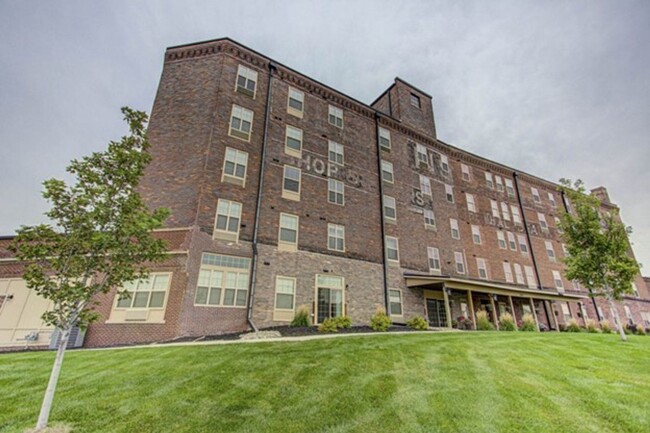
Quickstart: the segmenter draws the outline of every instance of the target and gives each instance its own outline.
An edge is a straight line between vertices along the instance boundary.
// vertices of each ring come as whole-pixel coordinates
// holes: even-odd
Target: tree
[[[55,327],[60,335],[55,359],[37,423],[36,430],[46,428],[57,382],[71,330],[75,325],[83,329],[97,319],[95,295],[108,292],[112,287],[122,287],[125,283],[146,277],[151,263],[164,259],[165,243],[151,235],[152,230],[161,227],[169,213],[167,209],[149,211],[136,190],[138,182],[151,158],[148,152],[149,145],[146,135],[145,126],[148,119],[146,113],[123,107],[122,112],[131,132],[116,142],[111,141],[106,151],[93,153],[89,156],[71,162],[66,170],[75,177],[75,184],[67,185],[63,180],[51,179],[44,181],[43,197],[51,203],[51,209],[45,213],[53,225],[21,226],[11,247],[17,258],[25,262],[24,278],[28,287],[50,301],[52,306],[42,317],[44,322]],[[127,296],[123,290],[121,296]]]
[[[617,321],[622,341],[627,339],[613,301],[621,299],[624,294],[632,293],[632,281],[640,270],[640,266],[629,253],[630,246],[629,239],[631,228],[624,226],[619,219],[617,210],[602,213],[600,201],[592,195],[586,193],[583,182],[579,180],[572,184],[570,180],[560,179],[561,189],[571,204],[571,211],[564,214],[560,223],[568,254],[563,261],[566,266],[566,277],[571,280],[576,280],[586,287],[590,288],[591,296],[606,298]]]

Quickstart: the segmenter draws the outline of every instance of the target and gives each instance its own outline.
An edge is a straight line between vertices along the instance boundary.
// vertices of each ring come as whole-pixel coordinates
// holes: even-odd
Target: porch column
[[[497,330],[499,330],[499,325],[497,317],[496,309],[495,305],[494,298],[495,295],[491,294],[489,294],[489,296],[492,308],[492,315],[494,324]]]
[[[470,311],[470,317],[472,321],[472,326],[475,331],[477,329],[476,324],[475,312],[474,310],[472,293],[469,289],[467,293],[468,304]]]
[[[555,326],[556,332],[560,332],[559,324],[558,323],[556,311],[555,306],[553,301],[551,301],[549,302],[551,309],[551,315],[552,315]]]
[[[539,323],[536,313],[535,305],[532,297],[529,298],[532,312],[536,325],[537,330],[539,333],[540,329]]]
[[[446,315],[447,321],[447,327],[450,328],[452,327],[451,316],[450,306],[449,302],[449,298],[447,290],[449,290],[447,288],[443,286],[443,294],[444,298]]]
[[[513,302],[512,298],[513,297],[509,295],[508,297],[510,306],[511,308],[512,315],[515,323],[515,326],[517,326],[517,318]]]

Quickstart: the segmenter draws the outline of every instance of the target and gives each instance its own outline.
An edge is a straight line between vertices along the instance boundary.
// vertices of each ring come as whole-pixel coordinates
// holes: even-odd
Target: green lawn
[[[616,335],[582,334],[485,333],[476,332],[352,337],[302,342],[290,342],[69,352],[66,356],[50,422],[72,425],[75,432],[406,432],[650,432],[650,337],[630,336],[628,343],[621,343]],[[54,353],[0,354],[0,432],[21,432],[35,423]]]

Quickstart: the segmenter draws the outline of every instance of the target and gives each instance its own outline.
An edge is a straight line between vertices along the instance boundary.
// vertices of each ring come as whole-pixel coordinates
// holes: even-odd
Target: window
[[[329,150],[328,155],[329,161],[340,165],[344,165],[344,154],[343,145],[329,140],[329,144],[328,146]]]
[[[287,199],[299,201],[300,199],[301,170],[293,166],[285,165],[284,170],[283,186],[282,197]]]
[[[218,199],[217,210],[213,237],[217,239],[237,241],[239,232],[242,207],[241,203],[222,199]]]
[[[453,188],[451,185],[445,184],[445,188],[446,198],[448,202],[453,203],[454,203]]]
[[[524,235],[519,234],[518,236],[517,234],[519,245],[519,247],[522,253],[528,253],[528,248],[525,237]]]
[[[390,315],[395,316],[402,316],[402,304],[401,291],[394,289],[389,289],[390,313]]]
[[[545,241],[545,245],[548,257],[553,262],[555,262],[556,258],[553,247],[551,241]]]
[[[478,273],[480,279],[488,280],[488,275],[486,263],[485,259],[481,258],[476,259],[477,263]]]
[[[303,133],[302,129],[296,128],[287,124],[286,129],[285,153],[299,157],[301,156],[303,137]]]
[[[646,327],[650,327],[650,313],[646,312],[641,312],[641,316],[644,323]]]
[[[444,155],[440,155],[441,161],[441,167],[442,171],[446,174],[449,173],[449,168],[448,157]]]
[[[337,317],[344,315],[344,278],[331,275],[317,275],[316,281],[317,289],[317,312],[316,316],[318,323],[322,323],[325,319]]]
[[[639,297],[639,292],[637,287],[635,283],[633,282],[631,282],[631,283],[633,294],[635,297]]]
[[[420,189],[422,193],[423,194],[431,196],[432,194],[430,182],[430,180],[427,176],[419,175],[420,185]]]
[[[536,282],[536,280],[532,266],[524,266],[524,269],[527,281],[527,284],[529,288],[535,288],[537,287]]]
[[[459,230],[458,221],[455,219],[450,219],[451,237],[454,239],[460,239],[460,234]]]
[[[424,209],[424,218],[425,228],[431,229],[435,229],[436,225],[435,216],[433,211],[428,209]]]
[[[502,178],[499,176],[495,176],[495,178],[496,188],[498,192],[503,192],[504,188]]]
[[[514,198],[515,196],[515,194],[512,180],[508,179],[505,179],[506,190],[509,197]]]
[[[493,189],[493,185],[492,174],[488,172],[485,172],[486,187],[490,189]]]
[[[339,128],[343,128],[343,113],[342,109],[339,108],[331,105],[329,105],[328,114],[328,119],[329,123]]]
[[[345,252],[345,227],[341,225],[328,224],[328,250],[338,251]]]
[[[394,181],[393,166],[391,162],[385,161],[382,160],[381,164],[382,172],[382,179],[388,183],[393,183]]]
[[[245,181],[247,165],[248,153],[227,147],[226,147],[222,177],[222,181],[242,186],[245,186]]]
[[[474,197],[472,194],[468,193],[466,193],[466,198],[468,211],[476,213],[477,211],[476,205],[475,202]]]
[[[163,308],[166,295],[171,277],[171,273],[152,273],[145,279],[125,283],[123,290],[127,292],[129,296],[125,297],[116,296],[117,302],[115,308],[122,309],[134,309]],[[145,316],[142,320],[148,320]]]
[[[385,240],[386,242],[386,253],[388,261],[399,261],[398,240],[397,238],[393,237],[386,236]]]
[[[560,274],[559,271],[553,270],[552,273],[555,285],[559,292],[564,290],[563,282]]]
[[[569,254],[569,253],[567,248],[565,244],[563,243],[562,242],[561,246],[563,253],[565,257],[570,255]]]
[[[423,145],[419,144],[416,144],[416,158],[417,156],[416,164],[419,168],[422,164],[423,165],[428,167],[429,162],[428,161],[428,154],[426,149]]]
[[[386,129],[379,127],[379,143],[381,148],[386,150],[390,150],[391,148],[391,137],[390,133],[391,132]]]
[[[253,97],[255,96],[256,85],[258,73],[257,72],[242,65],[238,65],[238,71],[236,85],[236,91],[247,95]]]
[[[549,230],[548,225],[546,221],[545,215],[541,213],[538,213],[538,217],[541,230],[543,231],[547,231]]]
[[[229,135],[249,142],[253,119],[253,111],[247,109],[233,104],[232,108],[230,124]]]
[[[630,306],[625,305],[624,308],[625,313],[629,323],[632,324],[634,324],[633,316],[630,308],[628,307]]]
[[[465,181],[469,181],[471,180],[470,167],[465,164],[461,164],[462,179]]]
[[[430,273],[440,273],[441,269],[441,263],[440,258],[439,249],[434,247],[427,247],[427,251],[429,268]]]
[[[507,203],[503,202],[501,202],[501,206],[503,219],[505,221],[510,221],[509,207]]]
[[[506,262],[503,262],[503,266],[504,274],[506,282],[512,283],[514,282],[510,263]]]
[[[560,304],[563,316],[564,321],[565,323],[573,318],[572,317],[569,307],[566,303],[561,303],[563,304]]]
[[[278,247],[280,250],[293,251],[297,251],[298,240],[299,218],[298,216],[289,214],[281,213],[280,218],[279,238]]]
[[[390,196],[385,195],[383,196],[384,202],[384,214],[385,218],[394,221],[396,220],[396,202],[394,198]]]
[[[330,178],[328,181],[328,202],[340,205],[344,205],[344,183]]]
[[[508,243],[511,250],[516,251],[517,249],[517,247],[514,233],[510,232],[507,232]]]
[[[509,207],[511,208],[512,218],[514,223],[517,224],[521,224],[521,219],[519,207],[512,205]]]
[[[460,274],[465,274],[465,269],[464,256],[462,252],[456,252],[454,253],[456,268],[456,272]]]
[[[497,231],[497,235],[499,248],[503,249],[507,249],[507,245],[505,239],[505,235],[503,231]]]
[[[304,93],[289,86],[288,95],[287,112],[297,117],[302,118],[304,110]]]
[[[526,284],[525,282],[523,273],[521,265],[520,265],[516,263],[513,265],[515,276],[515,277],[517,284],[521,284],[522,285]]]
[[[472,237],[474,244],[480,245],[481,243],[481,239],[480,230],[479,226],[473,225],[471,227]]]
[[[498,205],[497,201],[493,200],[490,200],[491,206],[492,215],[493,217],[498,219],[500,218],[500,214]]]
[[[420,98],[419,96],[412,93],[410,95],[410,101],[411,105],[419,109],[421,108],[421,103]]]
[[[276,276],[275,295],[275,307],[273,320],[284,321],[289,321],[293,320],[295,304],[295,297],[296,279],[290,277]]]
[[[553,208],[556,208],[557,206],[553,193],[549,192],[548,194],[548,198],[550,203]]]
[[[558,217],[554,217],[555,228],[558,232],[558,233],[562,234],[563,232],[562,228],[561,227],[560,219]]]
[[[203,252],[195,297],[194,305],[245,307],[246,303],[249,284],[249,275],[250,259],[239,257],[221,255]]]
[[[572,283],[574,290],[579,291],[582,289],[582,288],[579,281],[575,280],[573,280]]]
[[[541,203],[541,199],[538,191],[537,188],[531,187],[531,192],[535,203]]]

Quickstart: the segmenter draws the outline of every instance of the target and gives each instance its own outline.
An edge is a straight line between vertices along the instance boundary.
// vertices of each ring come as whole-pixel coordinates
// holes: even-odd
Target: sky
[[[186,1],[0,1],[0,235],[12,234],[20,225],[44,222],[47,204],[41,196],[42,180],[53,177],[66,178],[65,168],[71,160],[105,148],[108,142],[127,133],[118,108],[125,105],[150,112],[160,76],[165,47],[224,37],[231,38],[363,102],[370,103],[399,77],[432,95],[438,137],[447,143],[554,182],[561,178],[582,179],[588,187],[607,186],[612,201],[620,206],[624,222],[633,227],[632,242],[638,261],[649,264],[641,272],[650,276],[650,64],[650,1],[500,1]]]

